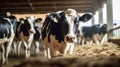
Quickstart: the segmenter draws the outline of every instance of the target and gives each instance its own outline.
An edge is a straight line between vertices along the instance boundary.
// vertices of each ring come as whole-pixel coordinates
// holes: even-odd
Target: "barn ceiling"
[[[16,14],[30,14],[28,13],[32,14],[37,13],[43,14],[41,13],[46,13],[53,12],[61,10],[66,10],[68,8],[72,8],[77,10],[77,12],[91,12],[93,13],[101,7],[103,6],[101,5],[107,1],[105,0],[4,0],[2,1],[0,0],[0,13],[4,13],[8,11]]]

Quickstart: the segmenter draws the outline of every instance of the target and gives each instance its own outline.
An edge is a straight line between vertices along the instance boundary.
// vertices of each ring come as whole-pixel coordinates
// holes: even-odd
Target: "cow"
[[[68,54],[66,53],[72,54],[74,47],[74,43],[76,40],[76,34],[78,27],[78,25],[79,21],[83,21],[85,22],[89,20],[92,16],[89,14],[84,14],[84,15],[80,17],[77,13],[76,10],[70,8],[64,11],[60,11],[47,14],[46,18],[43,24],[41,32],[42,38],[42,44],[44,45],[45,51],[45,57],[50,58],[57,56],[57,53],[60,53],[62,56]]]
[[[40,46],[39,48],[40,44],[40,34],[41,36],[39,29],[39,27],[35,26],[35,29],[36,33],[34,35],[34,40],[33,41],[35,45],[36,51],[35,49],[36,54],[39,54],[40,50],[39,51]]]
[[[26,19],[22,18],[20,18],[20,21],[18,23],[16,32],[14,40],[14,44],[15,54],[19,55],[21,45],[23,42],[25,49],[25,55],[26,61],[30,56],[30,51],[31,45],[34,39],[37,40],[39,39],[36,39],[40,37],[38,36],[36,36],[36,33],[38,35],[39,34],[36,27],[35,26],[35,22],[38,21],[39,21],[39,19],[35,19],[35,17],[31,16],[27,17]],[[35,35],[35,38],[34,36]]]
[[[34,35],[34,40],[33,41],[35,45],[35,53],[38,54],[40,53],[40,48],[41,36],[41,31],[39,26],[34,26],[36,33]],[[41,18],[36,18],[38,19],[35,21],[40,23],[42,20]]]
[[[2,49],[2,64],[7,63],[8,63],[8,55],[10,51],[10,48],[14,38],[16,30],[17,20],[15,16],[13,16],[10,12],[6,12],[5,14],[0,15],[0,45]]]
[[[77,33],[81,35],[80,36],[79,38],[81,38],[82,45],[85,43],[90,44],[94,43],[93,42],[97,44],[102,44],[104,40],[103,36],[104,38],[104,36],[107,32],[107,24],[95,24],[97,25],[89,26],[83,26],[82,29],[81,27],[79,31],[82,33]]]

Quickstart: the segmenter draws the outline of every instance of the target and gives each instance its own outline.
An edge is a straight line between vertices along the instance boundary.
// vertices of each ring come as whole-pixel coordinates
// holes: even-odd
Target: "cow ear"
[[[38,23],[42,21],[42,18],[38,18],[34,21]]]
[[[79,18],[79,20],[85,22],[91,19],[92,17],[92,15],[90,14],[85,14]]]
[[[51,14],[48,16],[53,22],[58,23],[59,18],[60,18],[58,14],[54,13],[52,14]]]

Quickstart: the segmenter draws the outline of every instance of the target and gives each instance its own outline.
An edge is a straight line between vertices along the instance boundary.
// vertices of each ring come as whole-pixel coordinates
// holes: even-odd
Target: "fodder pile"
[[[43,58],[41,61],[41,58],[34,59],[28,60],[30,61],[25,61],[14,67],[120,67],[120,46],[116,45],[112,43],[103,43],[105,44],[97,45],[95,44],[91,45],[79,46],[81,45],[76,45],[75,49],[72,55],[67,55],[64,57],[58,57],[51,59],[47,60],[43,60]]]

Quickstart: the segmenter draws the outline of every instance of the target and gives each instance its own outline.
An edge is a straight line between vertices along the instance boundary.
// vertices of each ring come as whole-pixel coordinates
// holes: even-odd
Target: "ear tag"
[[[54,22],[58,22],[57,18],[56,17],[52,20],[54,20]]]
[[[24,24],[24,21],[21,21],[22,24]]]

